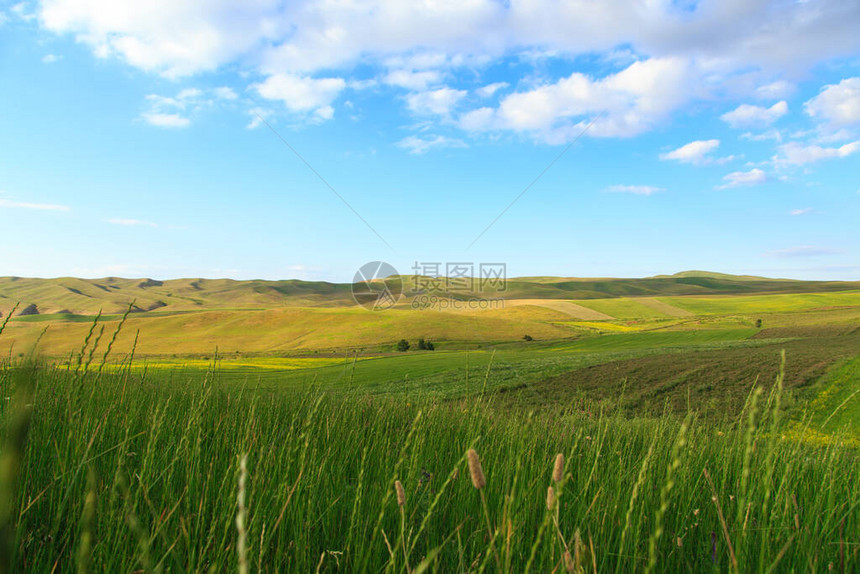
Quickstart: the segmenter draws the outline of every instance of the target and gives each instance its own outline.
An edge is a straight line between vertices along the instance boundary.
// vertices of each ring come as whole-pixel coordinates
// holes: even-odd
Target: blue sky
[[[384,259],[406,274],[418,262],[506,262],[509,276],[645,276],[691,269],[815,279],[860,279],[860,3],[840,1],[509,1],[475,0],[280,2],[50,0],[0,4],[0,276],[297,278],[348,281],[365,261]],[[474,239],[561,153],[561,157],[469,248]],[[298,151],[324,182],[278,138]]]

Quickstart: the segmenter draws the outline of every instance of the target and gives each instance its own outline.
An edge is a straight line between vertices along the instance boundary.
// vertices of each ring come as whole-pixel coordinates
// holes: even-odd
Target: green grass
[[[684,423],[672,416],[632,419],[608,409],[590,414],[562,403],[551,412],[532,414],[478,393],[450,402],[415,392],[410,398],[349,392],[321,394],[316,386],[296,394],[248,388],[211,371],[190,379],[167,370],[87,373],[23,365],[0,368],[0,392],[9,397],[16,386],[36,394],[0,403],[4,426],[0,489],[0,531],[4,572],[46,572],[54,569],[107,572],[241,572],[240,562],[263,571],[298,572],[470,572],[532,572],[560,571],[566,546],[584,571],[741,572],[854,570],[859,566],[860,490],[855,487],[860,465],[856,450],[831,444],[821,447],[781,438],[780,394],[766,381],[734,425],[716,426],[691,414]],[[480,493],[473,487],[464,455],[470,447],[479,452],[487,484]],[[554,484],[551,477],[555,453],[565,454],[564,481]],[[557,514],[546,509],[546,490],[551,484],[559,495]],[[244,482],[242,528],[236,528],[240,478]],[[407,497],[401,512],[392,484],[401,480]]]
[[[860,357],[844,362],[831,370],[817,386],[817,393],[810,405],[810,412],[814,428],[826,433],[831,433],[841,429],[848,429],[852,434],[860,436],[860,378]]]
[[[828,307],[853,306],[860,306],[860,291],[844,291],[829,293],[803,293],[716,297],[668,297],[662,299],[670,304],[698,315],[730,315],[743,314],[750,315],[774,313],[800,312]]]

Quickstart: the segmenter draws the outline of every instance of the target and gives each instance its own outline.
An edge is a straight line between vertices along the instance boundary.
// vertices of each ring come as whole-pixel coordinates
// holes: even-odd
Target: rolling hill
[[[0,277],[0,312],[6,313],[18,302],[18,314],[33,315],[39,314],[92,315],[101,310],[106,314],[123,313],[133,301],[133,312],[222,310],[229,309],[268,309],[280,307],[346,307],[354,305],[350,285],[317,281],[283,280],[180,279],[166,280],[114,278],[86,279],[67,277],[55,279]],[[574,278],[540,277],[508,279],[505,292],[481,292],[475,289],[442,293],[455,298],[494,297],[509,299],[549,299],[582,300],[630,297],[737,295],[841,291],[860,289],[860,282],[804,281],[729,275],[695,271],[647,278]],[[422,293],[413,276],[402,276],[404,294],[413,297]]]

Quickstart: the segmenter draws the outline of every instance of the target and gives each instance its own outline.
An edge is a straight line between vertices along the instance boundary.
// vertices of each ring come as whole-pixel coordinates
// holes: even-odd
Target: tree
[[[418,349],[421,350],[426,350],[427,348],[425,341],[423,338],[419,338],[418,341]]]
[[[410,346],[410,344],[407,340],[403,339],[401,339],[397,344],[397,350],[401,352],[405,352],[409,350]]]
[[[527,334],[526,333],[523,337],[523,340],[528,341],[533,341],[533,337]]]
[[[426,350],[433,351],[435,350],[435,346],[432,342],[428,341],[427,343],[426,341]]]
[[[755,326],[760,329],[762,326],[762,318],[761,320],[760,318],[756,320]]]

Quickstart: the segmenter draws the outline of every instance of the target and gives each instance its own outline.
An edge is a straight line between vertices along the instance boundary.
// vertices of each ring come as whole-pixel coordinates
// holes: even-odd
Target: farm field
[[[860,290],[848,289],[817,292],[551,299],[518,297],[499,309],[416,310],[407,303],[380,313],[340,303],[341,288],[331,288],[332,300],[311,307],[307,290],[300,305],[156,310],[127,314],[83,313],[12,315],[3,307],[0,371],[4,428],[0,485],[0,539],[17,571],[50,571],[58,564],[85,571],[206,572],[240,570],[315,572],[411,572],[694,571],[698,572],[851,571],[860,565],[860,494],[853,479],[860,473]],[[418,350],[418,339],[434,342],[435,350]],[[555,284],[548,277],[529,280],[530,285]],[[408,351],[395,350],[401,338],[411,343]]]

